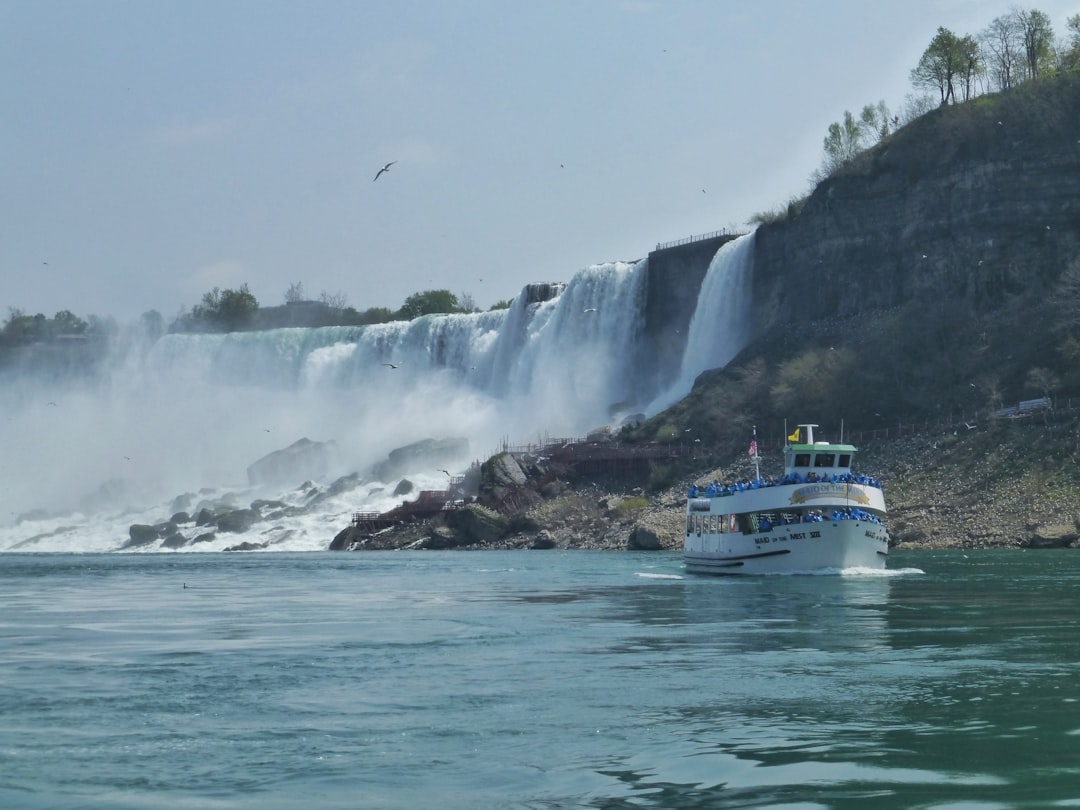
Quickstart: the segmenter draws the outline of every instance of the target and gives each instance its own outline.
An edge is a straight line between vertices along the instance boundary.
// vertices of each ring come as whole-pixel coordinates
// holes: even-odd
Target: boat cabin
[[[814,424],[799,425],[796,435],[805,436],[805,443],[790,444],[784,447],[785,474],[799,481],[830,480],[835,476],[851,475],[852,458],[857,450],[853,445],[814,441],[813,429],[818,426]]]

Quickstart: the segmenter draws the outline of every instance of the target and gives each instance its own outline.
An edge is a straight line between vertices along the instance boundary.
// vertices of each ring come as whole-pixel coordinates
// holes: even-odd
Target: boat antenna
[[[841,420],[840,433],[840,442],[842,445],[843,441],[844,425],[844,420],[842,416]]]

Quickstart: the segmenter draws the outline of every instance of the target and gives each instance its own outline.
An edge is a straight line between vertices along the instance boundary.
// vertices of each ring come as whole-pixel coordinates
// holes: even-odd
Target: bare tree
[[[323,291],[320,295],[319,301],[328,308],[340,310],[345,309],[348,305],[346,293],[339,291],[333,294]]]
[[[996,17],[979,36],[988,73],[997,90],[1008,90],[1020,80],[1023,63],[1023,33],[1018,16],[1015,11]]]
[[[302,281],[290,283],[284,297],[286,303],[295,303],[305,300],[305,294],[304,285]]]

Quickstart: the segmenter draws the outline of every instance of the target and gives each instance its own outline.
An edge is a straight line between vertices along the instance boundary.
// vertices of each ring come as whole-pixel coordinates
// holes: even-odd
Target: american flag
[[[758,454],[758,450],[756,438],[751,441],[749,448],[748,455],[751,457],[756,457]]]

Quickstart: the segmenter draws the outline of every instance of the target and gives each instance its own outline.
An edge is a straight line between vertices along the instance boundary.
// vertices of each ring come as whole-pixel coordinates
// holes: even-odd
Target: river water
[[[11,808],[600,808],[855,807],[1000,808],[1080,805],[1080,552],[895,552],[886,574],[715,579],[686,576],[676,553],[518,551],[229,554],[4,554],[0,563],[0,807]]]

